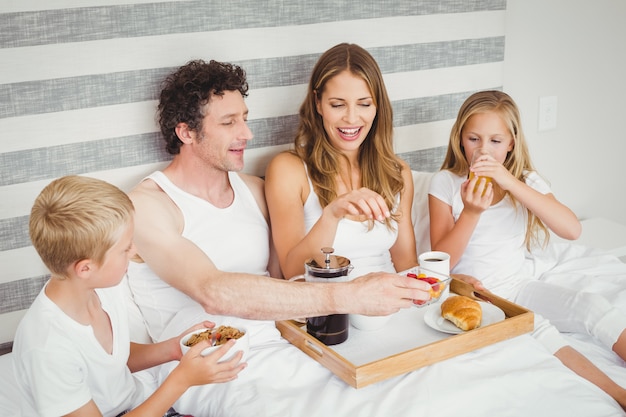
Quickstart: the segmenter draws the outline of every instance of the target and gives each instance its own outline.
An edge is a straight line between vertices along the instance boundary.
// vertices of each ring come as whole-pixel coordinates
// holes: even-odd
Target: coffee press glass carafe
[[[322,254],[307,260],[305,263],[305,279],[309,282],[322,282],[329,283],[344,282],[348,280],[347,275],[353,268],[349,259],[331,254],[335,251],[333,248],[326,247],[321,249]],[[349,323],[349,318],[347,314],[333,314],[325,316],[308,317],[306,321],[307,332],[318,340],[327,345],[335,345],[343,342],[348,339]]]

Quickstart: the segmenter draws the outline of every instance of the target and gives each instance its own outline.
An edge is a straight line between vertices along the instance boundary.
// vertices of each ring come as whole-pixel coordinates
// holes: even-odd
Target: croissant
[[[448,320],[462,330],[466,331],[474,329],[480,326],[482,318],[482,310],[480,304],[476,301],[464,296],[449,296],[441,305],[442,317]]]

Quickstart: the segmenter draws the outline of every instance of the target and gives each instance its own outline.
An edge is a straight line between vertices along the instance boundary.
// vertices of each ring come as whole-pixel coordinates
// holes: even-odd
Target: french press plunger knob
[[[321,252],[325,254],[325,266],[324,266],[326,269],[330,269],[331,260],[330,259],[331,254],[334,253],[334,249],[330,247],[323,247],[322,249],[321,247]]]

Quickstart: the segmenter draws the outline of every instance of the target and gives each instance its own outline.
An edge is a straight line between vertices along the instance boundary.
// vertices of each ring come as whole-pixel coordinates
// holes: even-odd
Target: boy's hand
[[[177,338],[180,342],[180,339],[189,333],[196,330],[205,329],[211,329],[215,327],[215,323],[207,320],[204,321],[195,325],[181,333]]]
[[[191,347],[189,351],[183,356],[176,370],[182,374],[189,386],[228,382],[236,378],[239,372],[248,365],[244,362],[240,362],[244,353],[240,351],[235,353],[231,359],[221,362],[218,361],[232,348],[236,341],[232,339],[208,355],[203,357],[201,354],[204,349],[210,346],[210,340],[205,340],[200,342]]]
[[[197,324],[186,330],[177,336],[167,340],[168,346],[172,346],[168,350],[173,353],[171,355],[172,360],[181,360],[183,354],[180,345],[181,339],[186,335],[191,332],[195,330],[204,329],[211,329],[215,327],[215,323],[207,320]]]

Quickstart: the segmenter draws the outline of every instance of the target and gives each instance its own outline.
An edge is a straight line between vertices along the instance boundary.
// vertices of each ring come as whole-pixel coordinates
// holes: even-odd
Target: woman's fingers
[[[354,215],[364,215],[369,219],[374,219],[379,221],[383,221],[390,216],[389,210],[383,198],[377,193],[364,187],[360,189],[351,191],[341,196],[336,200],[339,205],[343,207],[346,212],[345,214]]]

